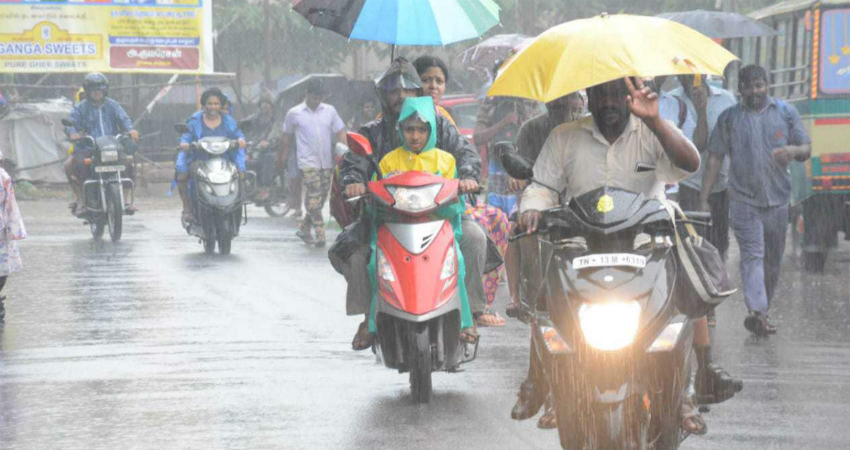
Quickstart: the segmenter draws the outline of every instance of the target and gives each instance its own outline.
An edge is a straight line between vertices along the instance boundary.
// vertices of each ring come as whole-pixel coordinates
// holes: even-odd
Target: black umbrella
[[[693,10],[689,11],[663,13],[656,16],[683,24],[711,38],[722,39],[763,36],[773,36],[779,34],[776,30],[749,17],[736,13],[719,11]]]

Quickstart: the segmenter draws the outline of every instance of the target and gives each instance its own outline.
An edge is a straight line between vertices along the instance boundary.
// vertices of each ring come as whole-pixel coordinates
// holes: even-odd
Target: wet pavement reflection
[[[150,449],[199,448],[223,449],[322,448],[558,448],[557,432],[537,430],[535,420],[513,422],[508,415],[527,366],[528,332],[521,324],[511,321],[505,328],[483,329],[480,356],[460,373],[434,375],[434,397],[429,405],[413,405],[408,396],[407,377],[383,368],[369,352],[352,353],[349,341],[360,319],[344,316],[344,281],[328,264],[325,250],[307,248],[294,236],[294,221],[269,218],[254,208],[229,257],[203,255],[202,245],[179,229],[177,199],[143,198],[140,214],[126,220],[122,242],[94,242],[85,227],[67,214],[62,201],[20,202],[31,237],[21,244],[26,270],[12,275],[6,288],[7,317],[0,341],[0,449]],[[735,399],[714,407],[706,417],[709,435],[689,438],[681,448],[775,449],[847,448],[850,436],[850,245],[845,241],[829,258],[826,275],[805,275],[790,243],[772,315],[780,328],[777,335],[764,340],[751,337],[742,326],[745,310],[740,292],[720,306],[714,338],[715,357],[732,373],[745,379],[745,390]],[[737,274],[734,251],[729,266]]]

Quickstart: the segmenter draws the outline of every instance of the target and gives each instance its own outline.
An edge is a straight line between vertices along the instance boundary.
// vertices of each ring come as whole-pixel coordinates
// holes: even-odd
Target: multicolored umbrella
[[[492,0],[294,0],[293,9],[304,17],[313,25],[331,30],[351,39],[382,42],[394,45],[444,45],[468,39],[477,38],[489,29],[499,23],[499,6]]]
[[[690,28],[675,22],[655,17],[622,14],[612,15],[603,14],[591,18],[575,20],[553,27],[543,32],[522,50],[507,61],[488,92],[488,96],[513,96],[548,102],[576,91],[627,76],[652,77],[662,75],[687,74],[705,74],[722,75],[727,64],[738,58],[708,37]]]
[[[468,48],[457,55],[456,59],[458,66],[469,70],[487,75],[487,78],[492,78],[492,69],[497,61],[503,60],[515,52],[519,51],[525,43],[530,42],[531,38],[528,36],[520,34],[499,34],[490,37]]]

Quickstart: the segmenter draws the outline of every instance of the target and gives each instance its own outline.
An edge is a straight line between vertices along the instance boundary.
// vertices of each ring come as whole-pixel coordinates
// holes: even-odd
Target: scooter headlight
[[[456,270],[456,265],[455,250],[453,246],[450,246],[446,254],[441,271],[440,278],[442,280],[449,278],[455,274]]]
[[[394,282],[395,278],[392,268],[384,254],[383,250],[379,248],[377,250],[377,264],[378,274],[380,278],[387,281]]]
[[[394,208],[404,211],[415,213],[427,210],[436,206],[435,198],[439,193],[442,187],[441,183],[427,186],[414,187],[387,186],[387,190],[392,196],[395,201]]]
[[[208,195],[213,195],[214,193],[212,186],[209,184],[204,182],[200,183],[200,184],[205,193],[210,194]]]
[[[228,151],[230,147],[230,142],[225,140],[219,141],[209,141],[201,140],[200,143],[201,147],[207,152],[214,155],[219,155],[224,153]]]
[[[580,306],[578,313],[580,325],[586,341],[590,346],[599,350],[608,351],[618,350],[627,346],[632,343],[638,330],[641,308],[638,302],[633,300],[625,302],[619,301],[613,301],[601,303],[585,303]]]

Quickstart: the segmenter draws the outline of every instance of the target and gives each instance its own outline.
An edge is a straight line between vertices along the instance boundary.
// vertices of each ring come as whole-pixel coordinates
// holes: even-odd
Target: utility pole
[[[269,5],[270,0],[264,0],[264,37],[263,41],[264,63],[264,70],[263,72],[264,84],[267,89],[273,89],[270,68],[270,3]]]

